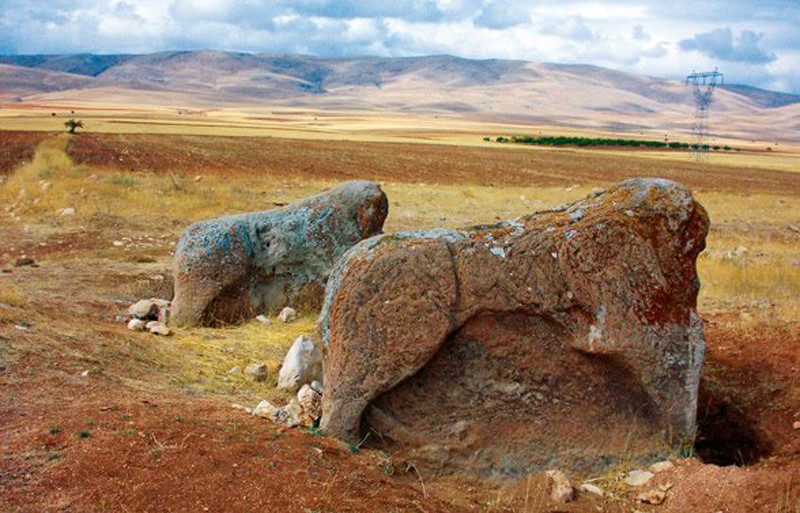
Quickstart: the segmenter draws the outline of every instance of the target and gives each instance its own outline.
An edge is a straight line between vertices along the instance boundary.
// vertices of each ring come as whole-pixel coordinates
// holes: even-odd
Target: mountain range
[[[213,51],[183,51],[138,55],[26,55],[0,56],[0,103],[107,102],[199,108],[280,105],[327,109],[409,112],[460,115],[476,118],[631,131],[650,129],[685,130],[691,125],[694,106],[691,88],[681,82],[636,75],[589,65],[572,65],[506,60],[474,60],[445,55],[398,58],[367,57],[332,59],[298,55],[236,53]],[[720,85],[711,110],[715,125],[739,137],[759,136],[794,141],[800,124],[800,96],[739,85]]]

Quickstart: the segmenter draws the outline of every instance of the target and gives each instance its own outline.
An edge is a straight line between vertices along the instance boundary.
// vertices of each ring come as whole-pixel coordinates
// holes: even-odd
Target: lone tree
[[[67,120],[69,121],[65,121],[64,125],[68,128],[68,133],[73,134],[75,133],[77,128],[83,128],[84,126],[81,120],[75,120],[74,118],[72,119]]]

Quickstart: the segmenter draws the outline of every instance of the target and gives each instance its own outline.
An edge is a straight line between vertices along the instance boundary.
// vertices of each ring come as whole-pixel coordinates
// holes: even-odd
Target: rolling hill
[[[649,129],[684,130],[690,125],[693,105],[691,89],[680,82],[635,75],[588,65],[571,65],[504,60],[474,60],[444,55],[401,58],[372,57],[329,59],[299,55],[234,53],[214,51],[182,51],[139,55],[64,55],[0,56],[0,100],[37,103],[72,101],[112,101],[186,107],[281,105],[326,109],[409,112],[467,116],[477,118],[596,128],[626,132]],[[715,122],[731,133],[750,138],[754,130],[767,137],[788,138],[800,112],[800,96],[762,90],[750,86],[728,85],[719,88],[713,108]]]

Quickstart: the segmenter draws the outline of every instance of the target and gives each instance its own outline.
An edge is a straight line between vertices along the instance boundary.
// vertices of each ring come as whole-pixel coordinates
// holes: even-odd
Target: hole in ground
[[[771,443],[755,429],[756,420],[748,417],[744,412],[729,401],[710,392],[701,382],[697,417],[698,429],[694,447],[696,456],[703,462],[722,466],[735,465],[739,466],[750,465],[771,454],[773,448]]]

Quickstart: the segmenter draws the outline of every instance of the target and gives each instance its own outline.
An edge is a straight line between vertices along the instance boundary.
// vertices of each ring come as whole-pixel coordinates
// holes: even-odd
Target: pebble
[[[285,307],[280,313],[278,317],[281,322],[286,323],[290,323],[294,322],[297,318],[297,311],[290,307]]]
[[[237,375],[242,373],[242,371],[241,367],[237,366],[233,366],[228,372],[228,374]]]
[[[144,331],[148,322],[141,319],[134,318],[129,321],[127,325],[127,329],[134,331]]]
[[[625,479],[625,483],[629,486],[634,487],[642,486],[651,480],[655,476],[652,472],[640,470],[632,470]]]
[[[572,501],[575,495],[574,490],[569,480],[563,472],[556,470],[551,470],[546,472],[546,476],[548,477],[550,484],[550,494],[553,501],[561,503],[566,503]]]
[[[604,496],[604,491],[599,487],[595,485],[588,483],[584,483],[580,485],[579,489],[581,492],[590,493],[602,497]]]
[[[271,320],[265,315],[261,314],[256,317],[256,320],[266,326],[268,326],[272,324]]]
[[[60,211],[60,215],[65,216],[71,216],[76,214],[76,209],[72,207],[68,207],[66,208],[65,208]]]
[[[793,424],[793,429],[796,430],[800,430],[800,421],[795,421]]]
[[[267,368],[266,364],[260,364],[254,363],[249,365],[245,369],[245,374],[251,377],[254,381],[261,382],[265,381],[268,375]]]

